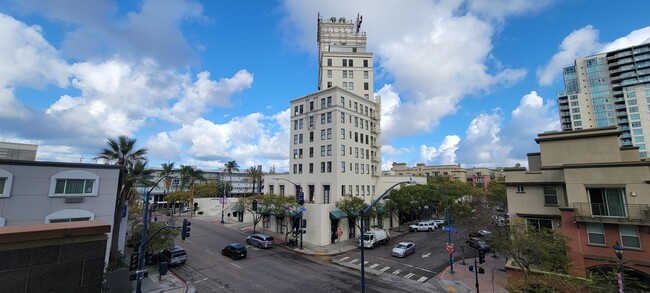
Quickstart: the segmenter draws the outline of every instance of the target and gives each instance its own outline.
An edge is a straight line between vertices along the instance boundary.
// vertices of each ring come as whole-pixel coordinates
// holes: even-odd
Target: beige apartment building
[[[647,143],[650,139],[650,42],[640,45],[598,54],[592,56],[576,59],[573,65],[565,67],[563,71],[565,90],[558,93],[558,105],[562,130],[574,130],[613,126],[617,126],[622,132],[619,137],[620,145],[625,146],[638,146],[641,158],[648,158]]]
[[[528,154],[528,169],[521,167],[505,168],[509,215],[511,219],[524,219],[530,228],[541,228],[556,229],[568,237],[570,249],[567,253],[573,262],[572,274],[584,277],[587,272],[614,266],[618,260],[612,247],[616,242],[624,247],[624,263],[626,272],[648,282],[650,274],[650,255],[647,251],[650,245],[650,162],[640,158],[638,146],[619,146],[619,137],[623,132],[613,127],[557,132],[540,133],[536,140],[541,151]]]

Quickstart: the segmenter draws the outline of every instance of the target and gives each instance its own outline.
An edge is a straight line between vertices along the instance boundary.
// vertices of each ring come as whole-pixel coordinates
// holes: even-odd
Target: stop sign
[[[454,252],[454,244],[452,243],[446,243],[446,249],[449,254],[453,254]]]
[[[340,237],[342,234],[342,230],[339,226],[339,228],[337,228],[337,232],[336,232],[338,237]]]

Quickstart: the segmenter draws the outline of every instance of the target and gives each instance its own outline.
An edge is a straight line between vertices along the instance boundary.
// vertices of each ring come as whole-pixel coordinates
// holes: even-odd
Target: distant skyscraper
[[[22,160],[35,161],[38,145],[17,143],[4,142],[0,142],[0,159],[18,160]]]
[[[616,126],[623,132],[619,138],[621,146],[638,146],[642,158],[648,157],[647,144],[650,140],[650,42],[640,45],[577,59],[573,65],[565,67],[563,72],[565,88],[563,92],[558,93],[558,104],[561,122],[562,130],[574,130],[599,127]]]

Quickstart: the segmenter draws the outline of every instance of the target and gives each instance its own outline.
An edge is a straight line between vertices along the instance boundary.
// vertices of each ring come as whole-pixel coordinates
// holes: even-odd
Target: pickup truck
[[[436,229],[437,225],[435,223],[419,222],[419,223],[412,225],[409,226],[409,230],[412,232],[432,231]]]

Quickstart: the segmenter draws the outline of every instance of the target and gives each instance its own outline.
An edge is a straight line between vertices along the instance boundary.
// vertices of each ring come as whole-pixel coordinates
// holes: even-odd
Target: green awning
[[[347,216],[344,212],[337,210],[335,211],[330,211],[329,216],[330,214],[330,219],[335,220],[339,220],[347,217]]]
[[[243,207],[239,206],[233,206],[231,209],[231,211],[242,212],[244,210]]]
[[[295,211],[291,211],[289,214],[290,217],[294,218],[298,218],[300,217],[300,213]]]

